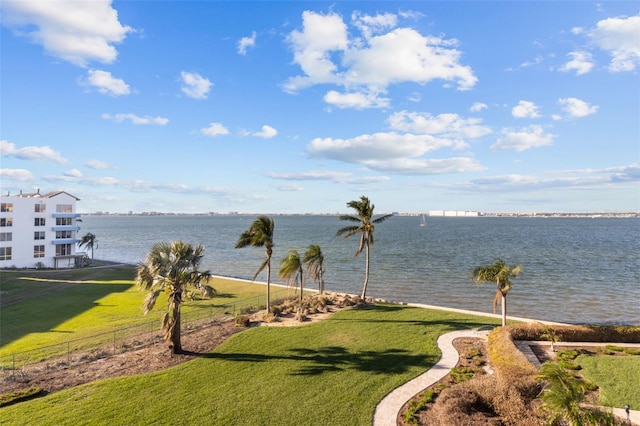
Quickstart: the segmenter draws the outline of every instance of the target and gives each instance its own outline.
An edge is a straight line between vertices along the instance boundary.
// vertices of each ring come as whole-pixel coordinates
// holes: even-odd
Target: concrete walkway
[[[395,389],[385,397],[377,406],[374,415],[373,426],[397,426],[397,417],[404,404],[417,394],[438,381],[447,375],[451,369],[457,365],[459,359],[459,355],[452,343],[455,339],[463,337],[486,337],[489,331],[465,330],[461,330],[448,333],[440,336],[437,341],[438,346],[442,353],[440,360],[430,369],[421,375]]]

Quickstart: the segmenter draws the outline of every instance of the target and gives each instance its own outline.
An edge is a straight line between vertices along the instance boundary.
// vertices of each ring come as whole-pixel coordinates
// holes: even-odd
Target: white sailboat
[[[424,214],[422,214],[421,220],[420,227],[425,227],[426,225],[426,219]]]

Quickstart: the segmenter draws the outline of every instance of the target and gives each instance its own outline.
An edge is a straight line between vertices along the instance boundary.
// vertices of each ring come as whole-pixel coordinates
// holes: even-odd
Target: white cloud
[[[470,111],[473,112],[479,112],[483,110],[488,108],[487,104],[480,102],[476,102],[470,107]]]
[[[397,16],[390,13],[378,14],[374,16],[363,14],[358,11],[353,12],[351,17],[353,25],[360,30],[365,39],[370,39],[372,35],[382,33],[386,30],[396,27],[397,23]]]
[[[324,97],[324,101],[329,104],[341,108],[353,108],[357,109],[374,108],[385,108],[390,106],[390,98],[380,98],[378,93],[365,93],[361,92],[357,93],[340,93],[331,89]]]
[[[188,96],[195,99],[206,99],[212,85],[212,83],[206,78],[196,73],[190,73],[182,70],[181,75],[182,86],[181,88],[182,92]]]
[[[640,64],[640,14],[629,17],[624,17],[610,18],[602,20],[597,23],[596,27],[588,31],[588,34],[594,44],[611,55],[611,60],[609,68],[612,72],[634,71]]]
[[[90,160],[85,163],[86,168],[87,167],[93,169],[105,169],[109,168],[109,165],[105,162],[97,160]]]
[[[278,191],[289,192],[297,192],[305,190],[302,186],[294,183],[295,184],[286,184],[277,186]]]
[[[200,129],[200,133],[201,133],[205,135],[214,137],[220,135],[224,135],[229,134],[229,130],[223,125],[220,123],[211,122],[207,128]]]
[[[313,139],[307,148],[310,154],[321,157],[352,163],[365,163],[372,160],[380,160],[419,156],[431,151],[451,146],[455,143],[446,139],[437,138],[430,135],[399,134],[394,132],[386,133],[367,134],[348,139],[319,138]]]
[[[562,109],[572,117],[584,117],[596,113],[599,107],[591,105],[586,102],[576,98],[562,98],[558,100],[558,104],[562,105]]]
[[[526,101],[520,101],[518,105],[512,109],[512,115],[517,118],[539,118],[540,116],[538,111],[538,107],[532,102]]]
[[[388,85],[409,82],[425,84],[434,80],[442,80],[447,84],[456,83],[459,90],[471,89],[478,82],[470,67],[460,64],[461,53],[455,49],[458,41],[430,36],[424,36],[411,28],[393,28],[397,24],[395,15],[388,14],[371,16],[355,12],[352,16],[354,25],[362,32],[364,38],[349,38],[348,28],[341,17],[334,13],[323,15],[306,10],[302,15],[303,21],[302,31],[293,30],[287,38],[294,55],[294,62],[300,66],[304,74],[289,78],[282,87],[287,92],[292,93],[317,84],[333,84],[344,88],[344,93],[333,90],[325,95],[325,101],[340,107],[367,108],[372,107],[383,108],[389,106],[389,100],[377,96],[386,93]]]
[[[392,129],[422,134],[439,135],[456,138],[478,138],[491,133],[491,128],[481,125],[482,120],[477,118],[471,118],[465,119],[453,113],[442,114],[434,116],[428,113],[420,113],[416,112],[400,111],[391,115],[388,120]]]
[[[73,177],[79,178],[82,177],[82,174],[80,170],[73,168],[75,169],[68,170],[68,171],[63,173],[64,176]]]
[[[162,126],[166,125],[170,121],[166,118],[160,117],[153,117],[147,116],[141,117],[131,113],[120,113],[113,115],[107,113],[103,113],[100,117],[106,120],[111,120],[118,123],[123,121],[128,120],[135,125],[158,125]]]
[[[254,47],[255,45],[256,37],[256,33],[254,30],[251,37],[242,37],[238,42],[238,54],[242,55],[246,55],[247,49],[250,47]]]
[[[455,158],[435,159],[413,158],[404,158],[388,160],[382,160],[368,161],[366,164],[370,169],[397,174],[416,175],[422,175],[445,174],[455,173],[476,172],[486,169],[473,158],[463,157],[453,157]]]
[[[253,133],[252,135],[254,136],[263,138],[268,139],[276,136],[278,133],[276,129],[268,125],[263,125],[261,131]]]
[[[498,139],[491,147],[492,150],[508,150],[523,151],[528,149],[551,145],[553,144],[554,135],[549,133],[545,133],[543,128],[538,125],[532,125],[519,131],[515,131],[508,129],[503,130],[503,137]]]
[[[577,51],[575,52],[571,52],[568,54],[572,59],[566,63],[566,64],[559,68],[560,71],[567,72],[575,71],[577,75],[582,75],[587,73],[591,71],[594,65],[593,59],[591,54],[587,52],[581,51]]]
[[[134,30],[119,23],[117,11],[111,7],[111,0],[76,1],[68,0],[47,1],[25,0],[2,0],[3,24],[13,29],[15,34],[26,37],[34,43],[42,45],[47,53],[53,56],[83,67],[91,61],[110,63],[116,59],[118,52],[113,45],[123,41],[128,33]]]
[[[46,161],[50,161],[61,164],[65,164],[69,161],[62,157],[60,153],[51,149],[49,146],[35,147],[37,146],[29,146],[21,148],[16,148],[15,144],[9,142],[5,140],[0,140],[0,156],[5,157],[12,157],[25,160],[40,161],[38,160]]]
[[[115,96],[129,95],[131,92],[128,84],[125,83],[124,80],[113,77],[110,72],[99,70],[89,70],[86,79],[81,80],[80,83],[85,86],[90,86],[96,88],[99,93]]]
[[[14,169],[0,168],[0,176],[4,179],[23,182],[30,181],[34,179],[33,174],[29,171],[25,169]]]
[[[346,172],[324,171],[319,171],[315,170],[313,171],[294,173],[278,173],[272,172],[265,174],[269,177],[273,179],[295,181],[328,181],[341,184],[351,184],[374,183],[384,182],[390,179],[386,176],[355,176],[351,173]]]

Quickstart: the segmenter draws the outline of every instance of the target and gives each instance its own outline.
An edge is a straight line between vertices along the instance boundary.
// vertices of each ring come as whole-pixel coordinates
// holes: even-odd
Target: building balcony
[[[70,212],[55,212],[51,214],[53,218],[76,218],[81,217],[81,214],[80,213]]]
[[[53,232],[54,231],[76,231],[80,230],[80,227],[76,225],[56,225],[51,228]]]
[[[74,238],[59,238],[61,239],[56,239],[51,241],[52,244],[54,245],[71,244],[75,244],[81,241],[81,240]]]

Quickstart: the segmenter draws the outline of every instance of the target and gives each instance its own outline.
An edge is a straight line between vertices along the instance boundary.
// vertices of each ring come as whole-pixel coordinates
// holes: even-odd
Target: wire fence
[[[54,370],[65,369],[88,362],[106,358],[157,343],[163,340],[164,333],[158,318],[127,327],[115,328],[109,331],[52,345],[39,347],[31,350],[0,355],[0,371],[2,380],[27,381],[27,377]],[[250,298],[238,300],[225,304],[202,307],[184,306],[181,312],[181,331],[186,332],[218,324],[226,319],[259,311],[266,306],[266,294]],[[291,294],[289,290],[280,292],[273,292],[270,300],[289,298]]]

